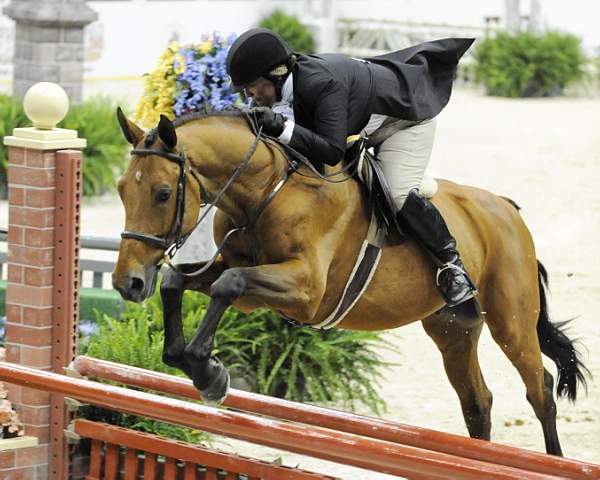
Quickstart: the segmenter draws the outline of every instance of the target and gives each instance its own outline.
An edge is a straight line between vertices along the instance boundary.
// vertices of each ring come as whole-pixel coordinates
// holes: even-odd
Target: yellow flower
[[[201,54],[204,55],[208,53],[213,47],[213,44],[211,40],[208,40],[200,44],[198,49]]]
[[[166,51],[176,52],[180,50],[181,46],[181,44],[177,41],[172,41],[169,45],[168,50]]]
[[[184,56],[179,53],[175,55],[175,60],[178,64],[178,67],[175,68],[175,72],[178,76],[186,71],[186,61]]]
[[[174,118],[173,106],[174,102],[173,98],[176,88],[175,84],[177,75],[181,72],[181,68],[185,69],[185,60],[179,53],[181,46],[178,42],[172,42],[159,57],[158,63],[155,69],[144,76],[144,92],[142,97],[139,102],[134,118],[134,120],[139,122],[143,127],[150,128],[155,126],[159,119],[159,115],[163,114],[170,118]],[[180,64],[176,71],[174,67],[174,61],[176,57]]]

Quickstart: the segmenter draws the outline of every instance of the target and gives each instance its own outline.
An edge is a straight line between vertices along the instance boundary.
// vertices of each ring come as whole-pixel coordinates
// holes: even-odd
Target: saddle
[[[400,241],[404,241],[408,235],[402,224],[398,222],[396,205],[384,175],[380,161],[369,148],[381,143],[380,139],[368,138],[357,136],[348,137],[348,142],[356,142],[346,151],[346,162],[351,163],[356,163],[354,178],[361,184],[363,193],[364,201],[369,213],[374,211],[376,216],[387,228],[387,232],[396,231]],[[424,196],[430,199],[436,193],[438,186],[437,182],[433,177],[424,176],[418,191]]]
[[[407,234],[397,220],[395,203],[382,170],[380,162],[374,154],[369,150],[365,140],[359,140],[347,153],[346,158],[350,157],[350,162],[356,162],[357,166],[354,175],[355,180],[360,183],[367,212],[369,216],[374,215],[378,221],[379,225],[383,225],[387,232],[396,231],[402,241],[406,240]]]

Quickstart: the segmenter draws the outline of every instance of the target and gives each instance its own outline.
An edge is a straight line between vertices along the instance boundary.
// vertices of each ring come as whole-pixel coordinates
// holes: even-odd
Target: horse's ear
[[[141,139],[143,138],[144,134],[143,130],[134,123],[127,118],[119,106],[117,109],[117,117],[122,130],[124,136],[127,141],[134,146],[138,144]]]
[[[160,114],[160,120],[158,126],[158,133],[159,137],[168,148],[173,149],[177,144],[177,137],[174,125],[166,116]]]

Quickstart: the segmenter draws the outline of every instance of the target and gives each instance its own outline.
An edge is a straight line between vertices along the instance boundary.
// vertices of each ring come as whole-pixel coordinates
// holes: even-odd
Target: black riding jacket
[[[422,120],[435,117],[449,101],[458,61],[475,40],[451,38],[424,43],[384,55],[364,60],[355,59],[339,54],[299,55],[293,71],[293,105],[295,124],[289,145],[309,157],[316,163],[324,162],[334,166],[344,157],[347,136],[361,132],[372,114],[380,114],[407,120]]]

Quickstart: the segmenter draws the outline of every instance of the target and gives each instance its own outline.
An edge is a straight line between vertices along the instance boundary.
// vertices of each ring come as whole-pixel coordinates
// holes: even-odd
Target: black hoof
[[[230,377],[227,370],[217,358],[211,358],[208,360],[210,367],[210,377],[212,380],[208,386],[204,388],[199,388],[195,381],[194,383],[201,395],[205,404],[219,405],[223,402],[227,395],[230,382]]]

